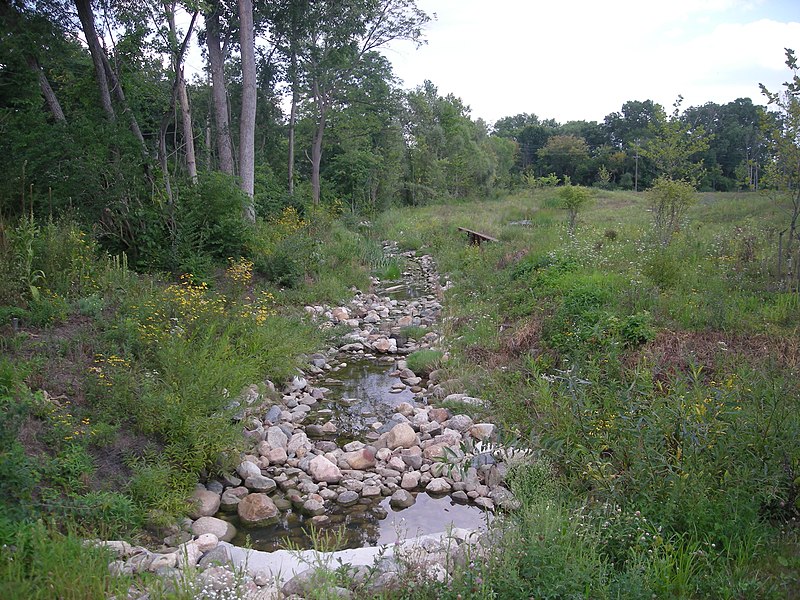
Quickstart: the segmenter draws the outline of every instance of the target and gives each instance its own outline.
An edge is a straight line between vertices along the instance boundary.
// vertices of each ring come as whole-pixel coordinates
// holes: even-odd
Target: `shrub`
[[[567,211],[568,223],[568,232],[571,237],[575,235],[578,212],[584,208],[590,201],[592,197],[592,190],[588,188],[581,186],[572,185],[567,181],[563,187],[559,189],[560,207]]]
[[[679,229],[688,209],[696,200],[695,188],[689,183],[683,180],[675,180],[668,177],[658,177],[646,194],[652,213],[654,231],[660,244],[665,247],[669,245],[673,236]]]
[[[442,351],[428,349],[424,349],[413,352],[407,356],[407,364],[408,368],[418,375],[427,375],[437,368],[443,356]]]

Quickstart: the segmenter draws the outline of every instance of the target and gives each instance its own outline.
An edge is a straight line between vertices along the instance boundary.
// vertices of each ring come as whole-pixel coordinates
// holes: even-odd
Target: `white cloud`
[[[415,53],[409,46],[398,46],[387,54],[408,87],[417,85],[430,78],[443,93],[453,92],[473,107],[473,115],[492,120],[523,111],[563,121],[575,119],[599,120],[628,101],[651,98],[669,107],[679,93],[686,98],[684,106],[712,101],[727,102],[746,95],[760,103],[758,82],[777,87],[785,77],[783,49],[800,39],[800,22],[781,22],[762,13],[773,5],[743,0],[678,0],[643,3],[635,0],[538,2],[506,0],[420,0],[419,5],[429,13],[438,12],[440,19],[428,29],[429,44]]]

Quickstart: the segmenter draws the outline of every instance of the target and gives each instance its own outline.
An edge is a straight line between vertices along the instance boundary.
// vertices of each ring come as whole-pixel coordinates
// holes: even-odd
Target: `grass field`
[[[800,305],[797,294],[785,291],[776,277],[777,236],[785,213],[778,199],[752,194],[702,194],[666,248],[656,242],[645,195],[602,191],[580,215],[575,237],[567,236],[566,216],[552,190],[500,200],[392,211],[381,217],[379,229],[385,237],[432,254],[454,283],[446,298],[446,329],[451,359],[445,368],[473,394],[490,400],[489,415],[501,421],[508,438],[520,440],[536,451],[537,462],[516,472],[513,485],[525,508],[508,521],[502,549],[483,568],[478,589],[471,574],[464,575],[463,589],[439,590],[439,594],[508,598],[701,597],[718,598],[795,597],[800,569],[797,523],[800,485],[798,370]],[[468,247],[459,225],[500,238],[500,243]]]

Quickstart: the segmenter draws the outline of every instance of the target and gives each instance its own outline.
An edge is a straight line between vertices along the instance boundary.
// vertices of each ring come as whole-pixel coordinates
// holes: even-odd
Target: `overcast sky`
[[[669,109],[679,94],[684,97],[683,108],[710,102],[724,103],[748,96],[756,103],[765,103],[758,87],[759,82],[776,91],[788,77],[783,48],[800,49],[800,0],[417,0],[418,6],[437,19],[426,28],[427,45],[415,50],[411,44],[396,44],[386,52],[405,88],[413,88],[430,78],[442,95],[452,92],[472,108],[472,116],[490,121],[524,112],[563,122],[571,120],[602,120],[605,115],[619,110],[625,101],[653,99]]]

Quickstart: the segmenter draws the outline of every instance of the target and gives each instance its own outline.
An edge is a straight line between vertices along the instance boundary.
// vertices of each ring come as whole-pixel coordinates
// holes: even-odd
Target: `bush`
[[[429,374],[438,367],[443,356],[442,351],[428,349],[424,349],[413,352],[407,356],[407,367],[419,376],[425,376]]]
[[[665,247],[669,245],[674,234],[679,230],[688,209],[696,200],[695,188],[689,183],[683,180],[674,180],[668,177],[658,177],[646,194],[652,213],[654,231],[660,244]]]
[[[576,228],[578,212],[584,208],[590,201],[592,197],[592,190],[588,188],[581,186],[572,185],[567,181],[563,187],[559,189],[560,207],[567,211],[568,223],[568,232],[570,236],[574,236]]]

